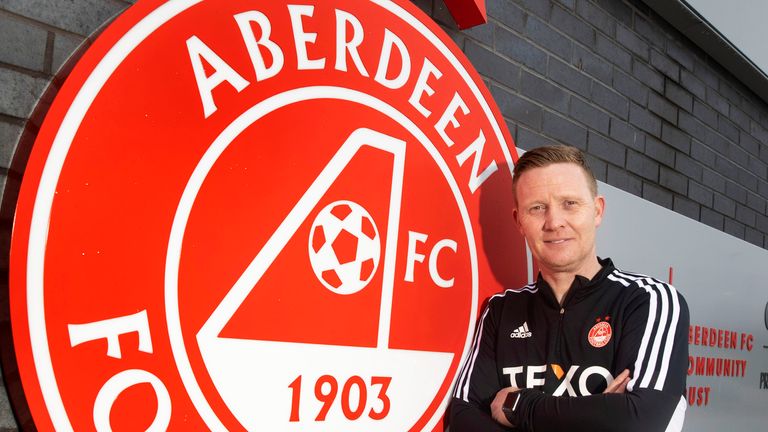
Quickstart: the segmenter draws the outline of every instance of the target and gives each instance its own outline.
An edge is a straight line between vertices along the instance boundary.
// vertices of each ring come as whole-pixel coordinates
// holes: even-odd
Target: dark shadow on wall
[[[525,241],[518,229],[513,217],[514,203],[512,192],[512,176],[505,174],[512,169],[508,164],[499,165],[499,172],[505,175],[492,175],[482,186],[480,192],[480,220],[483,249],[497,283],[506,289],[518,289],[528,283],[528,266]]]
[[[50,82],[27,121],[17,144],[7,175],[0,206],[0,340],[2,344],[0,351],[0,359],[2,366],[3,378],[16,422],[20,431],[37,431],[24,392],[19,372],[13,340],[12,325],[10,318],[10,250],[15,213],[22,182],[28,161],[41,126],[56,96],[76,64],[98,36],[113,21],[111,19],[82,43],[62,66]]]
[[[9,282],[10,270],[10,249],[15,213],[20,189],[29,157],[43,121],[47,114],[61,86],[71,71],[73,65],[82,54],[88,44],[84,43],[83,48],[79,49],[61,69],[49,84],[26,123],[16,148],[7,176],[0,207],[0,254],[3,260],[0,279],[0,336],[4,342],[0,356],[6,389],[19,430],[26,431],[36,431],[24,393],[18,368],[13,340],[13,335],[10,319]]]
[[[528,261],[525,241],[514,220],[513,212],[515,205],[512,193],[512,185],[511,166],[507,164],[500,164],[496,174],[490,176],[483,184],[480,189],[479,212],[480,235],[482,243],[482,253],[485,257],[495,280],[502,289],[516,289],[521,288],[528,283]],[[450,432],[450,405],[444,417],[444,431]],[[483,310],[487,305],[489,298],[481,298]],[[533,276],[537,274],[537,267],[532,264]],[[487,291],[484,296],[488,296]]]

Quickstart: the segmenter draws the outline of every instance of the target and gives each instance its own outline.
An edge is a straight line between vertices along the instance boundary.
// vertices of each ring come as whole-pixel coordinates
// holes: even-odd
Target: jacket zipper
[[[560,352],[561,342],[561,338],[563,327],[563,320],[565,311],[564,307],[561,307],[559,313],[559,319],[557,331],[556,335],[555,348],[555,358],[557,362],[561,361]]]

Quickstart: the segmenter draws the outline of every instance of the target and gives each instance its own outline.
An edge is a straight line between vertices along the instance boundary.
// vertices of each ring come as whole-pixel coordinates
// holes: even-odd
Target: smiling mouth
[[[565,242],[569,240],[570,239],[560,239],[556,240],[546,240],[543,242],[550,244],[560,244]]]

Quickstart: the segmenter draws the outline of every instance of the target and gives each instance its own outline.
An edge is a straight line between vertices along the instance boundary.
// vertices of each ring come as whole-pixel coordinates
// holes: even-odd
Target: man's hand
[[[493,419],[499,423],[507,427],[514,427],[508,420],[502,409],[504,403],[508,394],[519,391],[519,389],[515,387],[509,387],[499,390],[490,406]],[[630,378],[630,371],[625,369],[609,384],[603,393],[616,393],[620,394],[625,392]]]
[[[630,370],[626,369],[614,379],[614,381],[609,384],[603,393],[605,394],[610,393],[619,393],[617,394],[625,393],[627,385],[630,379]]]
[[[491,413],[494,420],[503,425],[507,427],[514,427],[508,420],[505,414],[502,409],[504,403],[508,394],[510,393],[519,391],[519,389],[514,387],[509,387],[500,390],[496,395],[494,399],[491,404]]]

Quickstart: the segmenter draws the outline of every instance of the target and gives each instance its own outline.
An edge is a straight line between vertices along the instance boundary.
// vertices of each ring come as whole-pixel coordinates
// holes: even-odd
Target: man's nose
[[[556,230],[565,226],[565,216],[563,211],[555,206],[550,206],[545,213],[545,219],[544,230]]]

